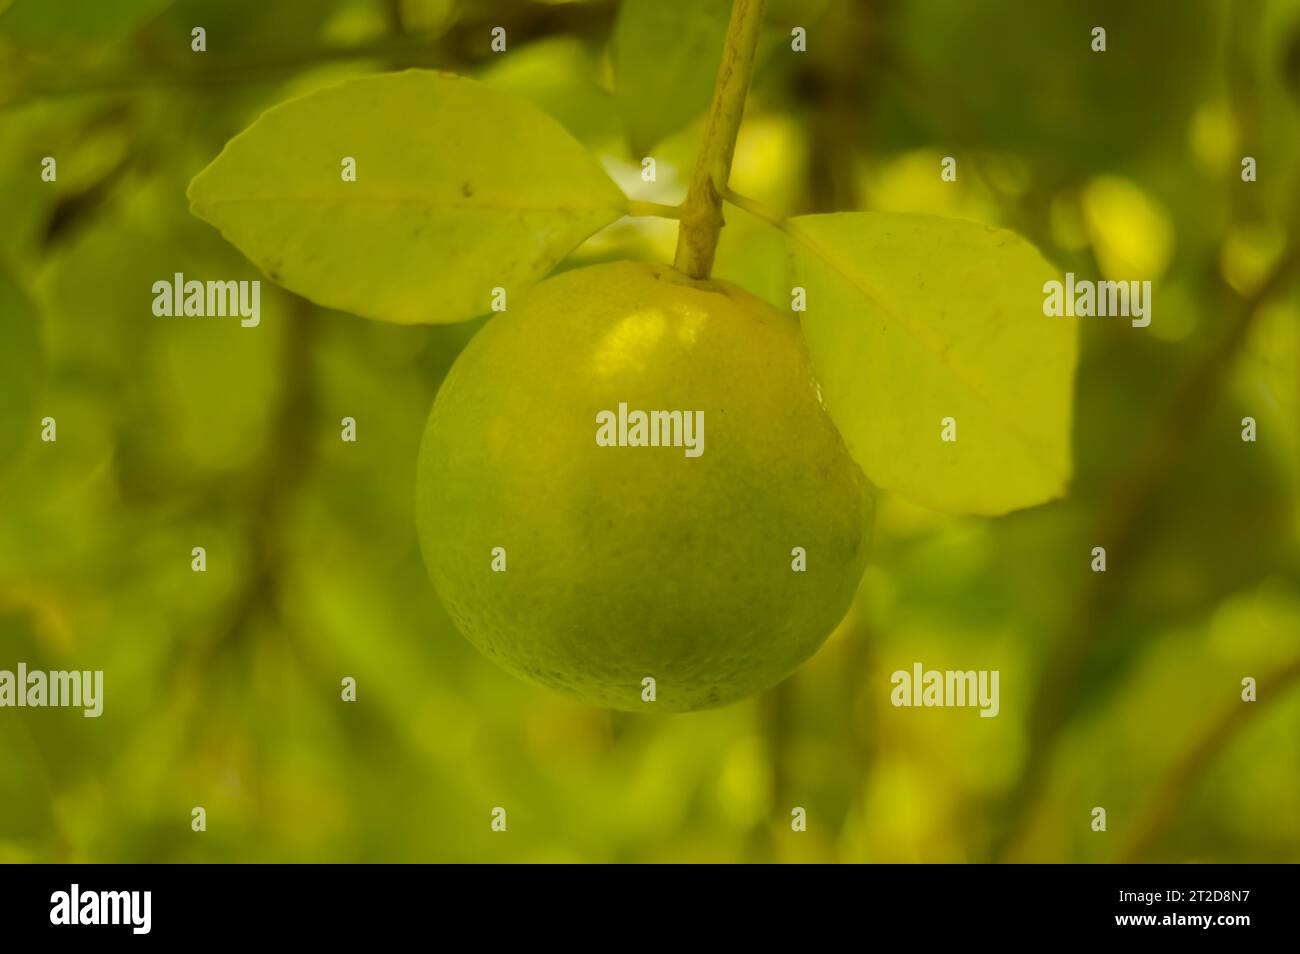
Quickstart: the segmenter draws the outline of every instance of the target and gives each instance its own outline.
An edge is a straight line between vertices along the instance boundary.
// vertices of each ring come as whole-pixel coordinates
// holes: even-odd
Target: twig
[[[648,201],[628,199],[625,210],[627,215],[637,217],[659,217],[675,219],[681,216],[681,207]]]
[[[723,54],[693,176],[682,209],[674,266],[692,278],[709,278],[723,221],[721,193],[728,181],[737,137],[752,76],[766,0],[734,0]]]
[[[1128,846],[1118,859],[1120,863],[1137,863],[1146,858],[1165,830],[1177,816],[1178,809],[1184,805],[1196,781],[1219,756],[1231,741],[1267,706],[1282,698],[1300,677],[1300,658],[1296,658],[1260,679],[1257,686],[1263,695],[1254,703],[1238,701],[1219,718],[1199,741],[1165,777]]]

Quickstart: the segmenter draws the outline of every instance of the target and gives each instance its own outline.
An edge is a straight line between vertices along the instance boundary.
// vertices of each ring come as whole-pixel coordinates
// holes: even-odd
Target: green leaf
[[[227,144],[223,151],[189,186],[192,212],[215,226],[272,280],[322,305],[381,320],[406,323],[463,321],[488,311],[494,286],[514,292],[541,279],[585,238],[623,214],[627,200],[598,164],[557,122],[528,103],[474,81],[447,74],[416,70],[361,78],[275,106]],[[343,157],[356,159],[356,182],[342,181]]]
[[[639,156],[646,155],[653,146],[707,110],[722,56],[731,3],[725,0],[624,0],[612,36],[615,96],[632,151]]]
[[[726,225],[721,231],[712,273],[714,278],[730,281],[783,312],[788,312],[791,306],[791,251],[784,235],[767,223],[736,207],[726,208]]]
[[[43,383],[44,363],[35,307],[12,279],[0,268],[0,471],[7,470],[17,459],[40,429],[36,405]]]
[[[493,57],[478,79],[495,89],[526,99],[557,120],[582,143],[589,144],[618,139],[621,132],[612,95],[593,80],[601,72],[595,53],[574,37],[556,37],[530,42],[511,51],[509,56]]]
[[[878,485],[931,508],[956,513],[999,514],[1062,495],[1071,474],[1071,411],[1078,336],[1074,319],[1045,317],[1043,285],[1059,276],[1031,245],[1009,231],[958,220],[904,214],[843,213],[794,218],[789,225],[797,281],[808,291],[803,326],[828,409],[864,472]],[[955,418],[956,441],[941,441],[941,420]]]

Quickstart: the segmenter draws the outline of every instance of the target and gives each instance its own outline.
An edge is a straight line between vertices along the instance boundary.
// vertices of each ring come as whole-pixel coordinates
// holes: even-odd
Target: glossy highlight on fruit
[[[620,261],[561,273],[541,283],[484,326],[458,358],[438,394],[423,437],[418,478],[419,535],[429,574],[453,622],[474,645],[507,670],[595,705],[632,710],[689,710],[726,704],[770,687],[811,657],[848,610],[866,563],[873,512],[871,489],[823,408],[796,319],[721,280],[694,281],[666,266]],[[664,425],[661,446],[639,446],[628,422],[635,412],[681,412],[676,432]],[[654,679],[654,702],[645,702],[647,679]]]

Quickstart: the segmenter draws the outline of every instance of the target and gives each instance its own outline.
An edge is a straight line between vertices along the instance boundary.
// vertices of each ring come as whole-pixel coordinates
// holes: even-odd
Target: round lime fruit
[[[540,284],[509,311],[490,320],[459,356],[440,389],[423,437],[418,478],[419,536],[431,577],[451,618],[471,642],[508,671],[597,705],[626,709],[688,710],[726,704],[775,684],[813,654],[845,614],[865,568],[873,511],[870,487],[824,409],[796,319],[723,280],[694,281],[667,266],[622,262],[564,272]]]

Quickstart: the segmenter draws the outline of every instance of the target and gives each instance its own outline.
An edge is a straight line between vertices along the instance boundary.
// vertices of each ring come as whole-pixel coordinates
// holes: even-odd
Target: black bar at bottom
[[[1168,940],[1177,945],[1200,937],[1227,944],[1251,937],[1297,937],[1299,897],[1294,866],[848,866],[813,870],[769,867],[720,871],[671,866],[595,872],[581,866],[545,873],[523,865],[503,870],[471,866],[452,872],[441,866],[279,866],[45,865],[0,867],[0,936],[13,940],[127,944],[291,939],[298,945],[422,937],[461,946],[464,931],[491,942],[514,926],[538,943],[573,935],[625,943],[667,944],[679,925],[698,940],[711,936],[733,943],[750,934],[763,935],[779,922],[811,935],[844,929],[857,937],[882,939],[903,932],[927,943],[946,938],[966,940],[1110,936]]]

